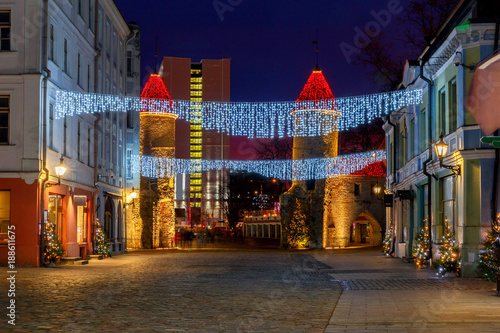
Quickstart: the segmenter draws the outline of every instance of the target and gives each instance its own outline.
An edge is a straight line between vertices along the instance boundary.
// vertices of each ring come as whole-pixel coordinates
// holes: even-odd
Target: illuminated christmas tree
[[[383,242],[382,252],[388,256],[391,249],[392,230],[392,228],[391,228],[386,231],[386,233]]]
[[[109,252],[109,242],[99,223],[100,222],[97,222],[97,226],[95,234],[95,237],[94,254],[103,255],[107,255]]]
[[[481,253],[479,257],[478,270],[482,279],[492,282],[496,282],[498,278],[500,262],[497,258],[497,254],[499,250],[497,245],[500,241],[500,212],[492,226],[492,229],[487,232],[485,241],[484,242],[484,247],[485,249],[483,253]]]
[[[443,276],[449,272],[459,275],[461,266],[460,263],[460,252],[455,240],[455,235],[450,226],[447,219],[445,221],[445,226],[446,230],[441,240],[441,245],[439,246],[440,258],[437,260],[438,274]]]
[[[419,269],[423,267],[426,263],[428,259],[428,255],[429,237],[428,228],[425,224],[427,220],[424,220],[424,227],[421,231],[416,234],[413,248],[412,253],[416,267]]]
[[[45,224],[45,246],[44,255],[45,263],[51,264],[52,263],[56,263],[59,259],[64,253],[65,251],[62,246],[62,245],[57,236],[55,224],[48,220]]]
[[[304,205],[296,198],[295,207],[290,221],[289,228],[288,242],[291,247],[305,247],[309,245],[309,234],[308,217],[305,211]]]

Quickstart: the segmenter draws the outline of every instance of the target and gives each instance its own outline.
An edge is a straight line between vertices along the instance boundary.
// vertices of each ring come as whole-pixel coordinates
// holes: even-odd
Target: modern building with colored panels
[[[205,59],[198,63],[194,63],[188,58],[164,57],[159,72],[173,100],[191,100],[191,118],[189,123],[183,120],[176,120],[176,145],[175,154],[176,158],[191,159],[192,165],[191,175],[180,174],[176,175],[176,206],[177,214],[184,217],[184,223],[207,226],[226,219],[219,199],[225,192],[225,184],[228,180],[228,170],[215,170],[201,173],[201,159],[229,159],[229,135],[215,131],[202,129],[201,118],[201,101],[217,101],[226,102],[230,101],[230,59],[213,60]]]
[[[411,257],[415,235],[427,225],[430,232],[431,243],[428,251],[434,262],[439,256],[439,246],[448,224],[455,237],[455,241],[461,252],[461,274],[467,277],[474,276],[479,254],[483,247],[482,243],[498,209],[498,181],[494,181],[494,174],[499,172],[495,162],[495,152],[493,148],[480,142],[480,138],[484,135],[465,105],[476,63],[481,63],[490,58],[498,47],[498,24],[493,17],[500,12],[500,2],[487,0],[461,0],[440,30],[416,61],[406,62],[402,89],[423,89],[424,93],[422,104],[404,108],[391,114],[385,123],[388,163],[387,188],[393,195],[393,207],[387,217],[387,226],[394,229],[392,249],[397,257]],[[435,148],[442,139],[447,145],[444,158],[439,158]]]

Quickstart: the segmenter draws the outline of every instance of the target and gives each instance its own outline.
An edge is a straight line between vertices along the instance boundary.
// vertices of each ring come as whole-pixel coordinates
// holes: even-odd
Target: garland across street
[[[369,123],[374,119],[406,106],[418,104],[422,101],[422,90],[416,89],[323,100],[275,102],[202,102],[202,125],[204,129],[225,132],[230,135],[245,136],[251,138],[265,138],[303,136],[315,136],[326,134],[334,129],[341,131],[356,127],[359,125]],[[146,112],[158,114],[170,114],[190,122],[192,102],[188,101],[167,99],[161,100],[142,98],[58,90],[56,94],[55,114],[56,118],[61,118],[67,115],[92,114],[108,112],[125,112],[129,111]],[[294,131],[293,121],[296,111],[308,111],[308,116],[314,116],[314,121],[307,121],[307,130]],[[314,111],[329,111],[331,112],[316,112]]]
[[[295,160],[202,160],[201,166],[188,159],[179,159],[134,155],[132,157],[132,168],[133,172],[140,172],[142,176],[152,178],[172,177],[174,174],[218,170],[225,168],[234,171],[243,171],[260,174],[266,177],[270,177],[285,180],[303,180],[324,179],[344,175],[349,175],[356,171],[362,170],[369,165],[386,159],[386,153],[383,149],[374,151],[352,154],[329,158],[319,158]]]

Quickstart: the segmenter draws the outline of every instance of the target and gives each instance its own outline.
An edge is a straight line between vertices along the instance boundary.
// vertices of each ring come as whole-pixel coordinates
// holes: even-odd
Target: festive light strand
[[[332,158],[320,158],[296,160],[202,160],[201,166],[197,164],[194,169],[191,161],[187,159],[178,159],[133,155],[132,158],[132,172],[139,173],[144,177],[157,178],[170,177],[178,173],[183,173],[188,174],[192,172],[197,172],[213,170],[228,169],[235,171],[243,171],[260,174],[266,177],[269,177],[286,180],[300,180],[323,179],[344,175],[352,175],[355,171],[363,169],[374,162],[379,162],[387,158],[384,150],[375,151],[345,155]]]
[[[336,127],[340,131],[356,127],[361,124],[369,123],[376,118],[408,105],[414,105],[422,102],[422,90],[417,89],[341,98],[321,100],[281,102],[202,102],[202,127],[208,130],[212,129],[232,135],[245,136],[251,138],[264,138],[302,136],[315,136],[327,133]],[[60,90],[56,92],[55,114],[56,118],[87,113],[120,112],[133,111],[175,115],[189,122],[191,105],[190,101],[163,99],[153,99],[134,97],[73,92]],[[314,113],[315,121],[307,121],[307,130],[295,131],[292,125],[294,121],[300,121],[307,117],[295,117],[301,112]]]

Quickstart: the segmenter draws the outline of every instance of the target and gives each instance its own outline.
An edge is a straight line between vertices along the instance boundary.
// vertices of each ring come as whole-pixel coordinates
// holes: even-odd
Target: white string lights
[[[337,98],[333,101],[329,100],[290,102],[202,102],[202,127],[209,130],[214,129],[220,132],[225,132],[231,135],[246,136],[250,138],[268,138],[290,136],[317,136],[325,133],[325,124],[329,122],[328,128],[337,127],[340,131],[356,127],[361,124],[369,123],[376,118],[408,105],[414,105],[422,102],[422,89],[389,92],[351,97]],[[67,115],[72,115],[86,113],[120,112],[132,111],[145,112],[152,109],[154,113],[164,113],[173,114],[186,121],[190,121],[191,101],[142,99],[138,97],[129,97],[88,93],[83,93],[59,90],[56,95],[55,113],[57,119]],[[336,110],[340,111],[340,117],[332,117],[331,112],[316,112],[315,117],[315,122],[308,125],[308,130],[295,133],[292,125],[293,113],[298,110]],[[332,121],[339,122],[333,125]]]
[[[355,171],[360,170],[375,162],[379,162],[387,158],[385,150],[378,150],[376,151],[366,152],[340,156],[332,158],[320,158],[297,160],[249,160],[245,161],[239,160],[202,160],[201,169],[193,170],[191,167],[191,161],[187,159],[179,159],[163,158],[151,156],[142,156],[136,155],[132,156],[132,168],[134,173],[141,173],[142,176],[152,178],[161,178],[179,173],[185,173],[215,170],[219,170],[225,168],[235,171],[245,171],[251,173],[257,173],[269,177],[286,180],[299,180],[322,179],[344,175],[350,175]]]

